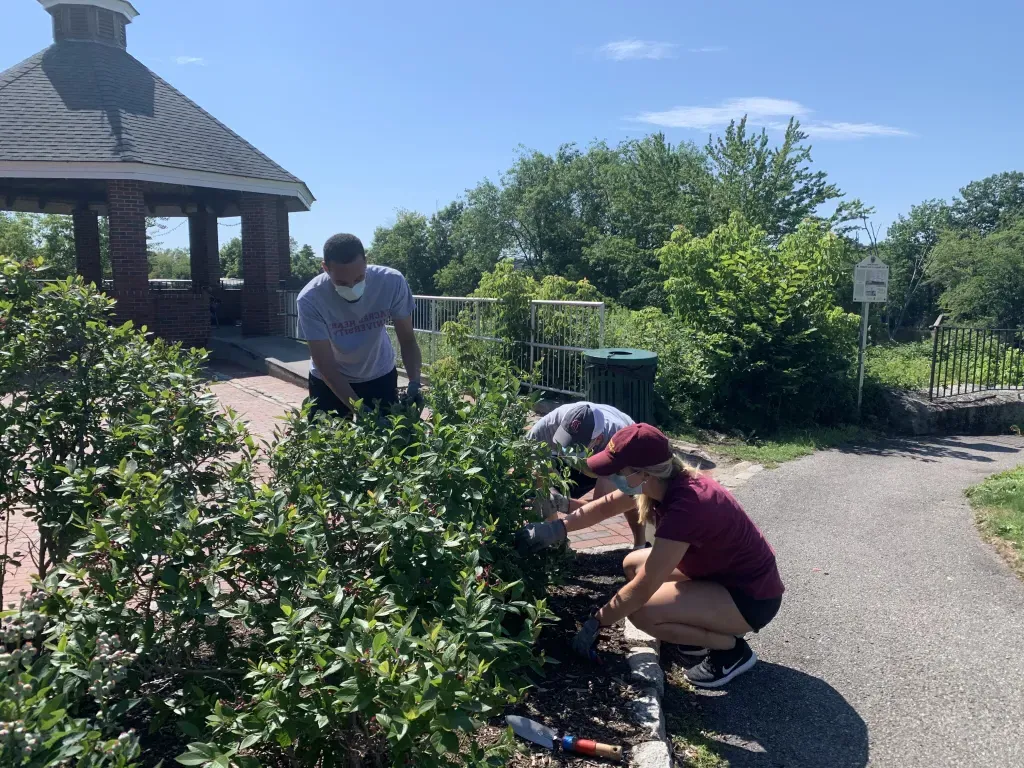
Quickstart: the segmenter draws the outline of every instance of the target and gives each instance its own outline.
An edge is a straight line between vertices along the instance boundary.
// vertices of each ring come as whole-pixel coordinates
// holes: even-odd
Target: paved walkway
[[[1024,586],[978,537],[962,490],[992,473],[1024,463],[1024,439],[979,437],[893,441],[862,449],[819,453],[759,475],[736,493],[776,548],[787,591],[779,618],[751,642],[763,662],[722,692],[702,697],[706,724],[732,745],[723,749],[734,768],[825,768],[973,766],[1024,766]]]

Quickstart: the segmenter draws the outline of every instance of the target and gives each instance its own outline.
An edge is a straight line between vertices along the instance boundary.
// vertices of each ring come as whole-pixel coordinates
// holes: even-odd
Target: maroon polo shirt
[[[712,478],[705,476],[693,478],[681,473],[671,481],[664,498],[654,511],[656,537],[690,544],[678,567],[689,579],[714,581],[757,600],[781,597],[784,589],[776,564],[775,553],[759,529],[732,495]]]

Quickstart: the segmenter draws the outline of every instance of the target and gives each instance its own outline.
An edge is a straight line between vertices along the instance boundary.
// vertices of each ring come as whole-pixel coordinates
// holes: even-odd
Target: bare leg
[[[721,585],[711,581],[666,581],[642,608],[629,618],[638,627],[659,639],[669,642],[725,650],[733,648],[737,638],[753,630],[740,614],[728,591]]]
[[[644,564],[651,553],[650,547],[631,551],[623,560],[623,569],[627,580],[631,581],[635,576],[640,567]],[[677,569],[674,569],[669,577],[670,581],[682,581],[689,580],[687,576]]]

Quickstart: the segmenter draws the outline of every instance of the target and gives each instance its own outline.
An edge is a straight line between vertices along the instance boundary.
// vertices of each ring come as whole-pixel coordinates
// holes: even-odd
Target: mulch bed
[[[545,676],[538,679],[522,703],[509,707],[505,714],[523,715],[563,733],[623,747],[627,756],[629,747],[647,740],[630,719],[626,707],[638,692],[629,682],[629,669],[626,657],[629,647],[624,641],[621,626],[603,629],[599,645],[600,665],[583,660],[572,651],[570,643],[581,622],[586,619],[592,606],[605,603],[624,582],[621,565],[625,550],[595,555],[579,554],[565,583],[549,590],[549,605],[560,621],[543,632],[538,646],[550,661],[545,667]],[[610,765],[610,761],[548,750],[520,739],[522,749],[507,764],[512,768],[547,766],[569,766],[583,768]],[[493,742],[505,724],[502,716],[478,733],[480,743]]]

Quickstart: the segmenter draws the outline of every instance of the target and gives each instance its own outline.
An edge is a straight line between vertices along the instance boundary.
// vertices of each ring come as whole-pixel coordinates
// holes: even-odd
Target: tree
[[[438,223],[431,225],[443,228],[447,233],[433,235],[439,240],[448,239],[447,250],[451,258],[435,275],[436,290],[445,295],[466,296],[476,288],[483,274],[494,269],[508,249],[509,233],[500,214],[501,190],[496,184],[486,180],[467,192],[465,203],[456,201],[435,215]]]
[[[640,248],[633,239],[614,235],[599,237],[584,250],[587,277],[603,295],[614,297],[626,307],[637,309],[647,306],[664,306],[664,278],[659,271],[659,264],[655,250]]]
[[[987,234],[949,231],[943,234],[934,248],[927,269],[929,278],[945,288],[938,300],[945,311],[950,313],[956,322],[1002,328],[1024,328],[1024,220],[1019,220],[1010,227]]]
[[[5,255],[22,263],[30,261],[36,257],[38,248],[35,218],[29,214],[0,212],[0,255]]]
[[[148,256],[149,266],[149,279],[182,280],[187,280],[191,278],[191,269],[190,254],[187,249],[179,248],[158,248],[150,251]]]
[[[882,259],[890,268],[889,299],[885,309],[887,327],[890,337],[907,324],[922,325],[931,321],[936,313],[933,291],[927,280],[928,266],[932,251],[944,230],[951,225],[950,207],[943,200],[930,200],[912,207],[907,217],[900,215],[888,230],[886,239],[882,244]]]
[[[828,182],[825,171],[810,171],[811,147],[802,143],[808,138],[795,118],[789,121],[781,147],[771,148],[766,130],[747,136],[745,117],[738,122],[731,122],[723,136],[709,140],[706,150],[708,162],[702,197],[710,208],[709,217],[716,226],[727,222],[733,213],[740,213],[751,225],[761,228],[770,238],[777,239],[796,230],[804,219],[814,216],[821,205],[844,197],[837,186]],[[867,211],[858,200],[839,204],[829,221],[838,226],[860,218]]]
[[[835,305],[835,293],[846,243],[823,222],[807,220],[777,242],[737,213],[705,238],[695,238],[681,228],[658,253],[668,279],[664,285],[672,308],[686,327],[696,330],[710,350],[708,365],[712,378],[714,411],[729,415],[730,421],[752,427],[776,427],[783,423],[832,421],[847,417],[858,318]]]
[[[972,182],[960,190],[960,197],[952,203],[952,227],[962,231],[974,231],[984,235],[1010,225],[1024,215],[1024,172],[1005,172],[992,175],[981,180]]]
[[[292,279],[298,281],[307,282],[317,276],[322,270],[322,260],[308,243],[298,248],[293,248],[290,257]]]
[[[368,259],[372,263],[392,267],[404,274],[414,294],[429,294],[433,292],[433,276],[435,271],[428,249],[428,226],[426,217],[415,212],[399,210],[395,222],[391,227],[378,227],[375,231]]]
[[[221,273],[223,277],[230,278],[242,278],[241,266],[242,262],[242,245],[240,237],[236,237],[221,247],[220,256]]]

